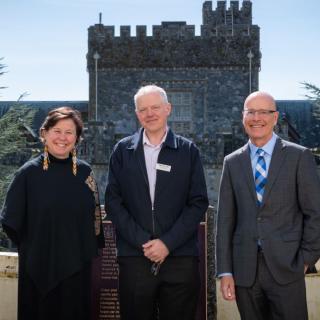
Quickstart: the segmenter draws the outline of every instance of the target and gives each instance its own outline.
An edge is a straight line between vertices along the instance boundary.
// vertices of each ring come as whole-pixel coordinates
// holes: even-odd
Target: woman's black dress
[[[19,260],[18,314],[18,320],[30,319],[35,320],[90,319],[90,289],[91,267],[92,260],[97,256],[99,246],[103,246],[103,233],[101,223],[100,209],[97,205],[97,191],[90,166],[83,161],[77,160],[77,175],[73,175],[71,157],[63,160],[57,159],[50,155],[49,169],[45,172],[42,167],[43,155],[31,160],[18,170],[9,188],[1,215],[1,221],[4,229],[8,235],[18,246]]]

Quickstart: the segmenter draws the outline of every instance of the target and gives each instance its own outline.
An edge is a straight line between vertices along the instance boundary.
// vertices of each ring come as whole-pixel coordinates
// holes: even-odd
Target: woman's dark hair
[[[42,141],[42,135],[43,131],[47,131],[51,128],[55,126],[60,120],[71,119],[74,123],[76,127],[76,132],[77,138],[76,143],[80,142],[83,129],[83,124],[80,112],[70,107],[64,106],[57,108],[50,111],[41,126],[39,131],[41,139]]]

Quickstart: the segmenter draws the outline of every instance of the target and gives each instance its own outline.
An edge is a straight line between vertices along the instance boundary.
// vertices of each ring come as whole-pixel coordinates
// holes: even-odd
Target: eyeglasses
[[[154,105],[150,107],[147,107],[137,108],[136,111],[141,114],[146,114],[148,110],[154,112],[158,112],[160,111],[162,106],[160,105]]]
[[[244,109],[243,112],[244,115],[248,117],[254,117],[255,114],[259,115],[257,116],[265,117],[269,116],[269,115],[274,113],[278,111],[274,110],[262,110],[264,109],[258,110],[248,109]]]
[[[159,272],[161,264],[159,263],[154,262],[151,267],[151,273],[155,276],[157,276]]]

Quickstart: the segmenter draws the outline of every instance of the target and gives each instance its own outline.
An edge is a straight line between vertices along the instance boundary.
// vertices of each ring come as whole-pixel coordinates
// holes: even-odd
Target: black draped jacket
[[[97,201],[97,192],[90,167],[85,161],[77,160],[77,174],[73,176],[71,155],[68,159],[57,159],[50,155],[49,169],[45,172],[42,167],[43,155],[29,161],[19,169],[9,187],[6,198],[0,218],[4,229],[8,235],[18,246],[19,258],[19,274],[26,273],[30,276],[41,295],[45,295],[62,281],[80,270],[98,254],[98,247],[103,246],[104,238],[101,223],[101,218],[96,209],[100,212]]]

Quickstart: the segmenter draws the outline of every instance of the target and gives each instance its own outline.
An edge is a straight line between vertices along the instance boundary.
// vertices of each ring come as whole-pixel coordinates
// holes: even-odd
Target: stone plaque
[[[120,319],[120,314],[118,296],[118,267],[116,261],[116,255],[115,234],[113,226],[110,222],[103,222],[103,226],[105,238],[105,248],[102,249],[102,255],[96,259],[93,266],[92,304],[92,320],[98,320],[103,319],[107,320]]]
[[[111,222],[104,222],[103,225],[105,237],[105,247],[102,251],[102,255],[96,259],[93,265],[92,275],[93,279],[92,292],[92,320],[109,320],[120,319],[120,308],[118,298],[118,267],[116,261],[116,255],[115,232]],[[206,278],[207,280],[206,263],[207,256],[206,251],[206,224],[202,222],[199,226],[199,244],[200,262],[199,264],[201,280],[201,288],[196,320],[203,320],[207,319],[206,315],[207,297]]]

